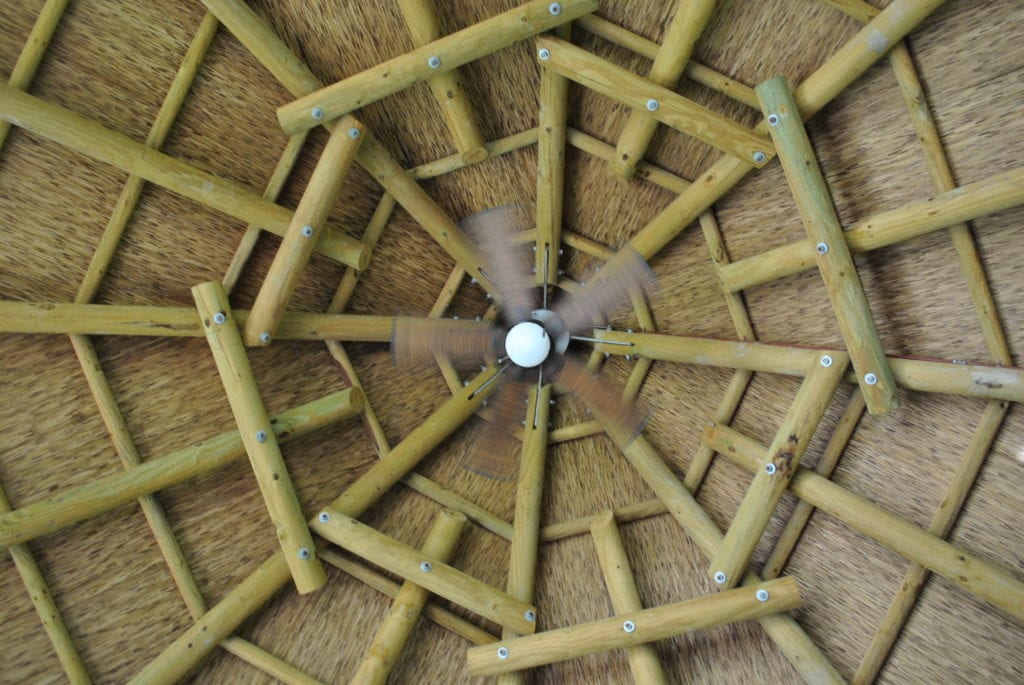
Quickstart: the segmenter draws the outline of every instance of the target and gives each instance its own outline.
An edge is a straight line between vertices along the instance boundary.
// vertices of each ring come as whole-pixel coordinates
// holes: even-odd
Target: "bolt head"
[[[532,622],[536,620],[536,612],[533,610],[526,610],[524,613],[525,620]]]
[[[767,118],[768,124],[773,127],[777,126],[779,122],[779,118],[777,114],[770,114]]]
[[[318,520],[323,523],[327,523],[330,519],[331,517],[329,513],[325,512],[321,512],[318,516]]]
[[[654,99],[649,99],[646,103],[646,108],[652,112],[656,111],[660,108],[660,104],[658,100]]]
[[[764,589],[759,589],[756,593],[756,598],[761,602],[766,602],[769,598],[769,592]]]
[[[432,568],[432,564],[428,561],[421,562],[419,567],[422,572],[427,573],[431,572]]]
[[[549,13],[554,16],[560,15],[562,8],[560,4],[556,2],[549,5]]]
[[[354,140],[360,138],[361,134],[360,129],[354,127],[349,129],[348,134],[349,138]]]
[[[509,651],[507,647],[498,647],[497,654],[498,658],[503,660],[508,658],[509,654]]]
[[[832,356],[827,355],[821,356],[820,362],[821,366],[827,368],[831,366],[833,362]]]
[[[873,385],[877,384],[878,380],[877,376],[873,373],[867,373],[864,377],[864,382],[868,385]]]
[[[632,633],[636,630],[636,626],[634,622],[630,620],[628,620],[623,623],[623,630],[627,633]]]
[[[546,61],[550,59],[550,51],[546,48],[540,48],[538,51],[538,58],[541,60]]]
[[[298,557],[304,560],[310,558],[310,550],[306,547],[298,549]]]
[[[437,69],[441,66],[441,62],[440,58],[435,55],[428,58],[428,66],[433,69]]]
[[[313,236],[314,230],[312,226],[306,225],[301,229],[301,233],[303,236],[308,238]]]
[[[264,443],[268,439],[268,435],[266,431],[258,430],[255,435],[256,440],[260,443]]]
[[[324,113],[322,109],[318,107],[311,109],[311,116],[314,120],[319,121],[323,120],[324,116]]]
[[[714,573],[714,579],[715,583],[721,585],[725,583],[727,579],[727,577],[725,573],[721,571]]]
[[[765,473],[769,475],[774,475],[777,471],[777,466],[773,463],[770,462],[765,465]]]
[[[828,245],[824,242],[816,244],[816,250],[819,254],[823,255],[828,253],[829,249]]]
[[[260,343],[265,344],[270,343],[271,339],[271,335],[267,332],[260,333],[259,339]]]
[[[213,315],[213,321],[217,324],[222,324],[226,322],[226,316],[224,312],[218,312]]]
[[[753,154],[753,159],[755,163],[760,164],[766,161],[766,156],[764,152],[758,151]]]

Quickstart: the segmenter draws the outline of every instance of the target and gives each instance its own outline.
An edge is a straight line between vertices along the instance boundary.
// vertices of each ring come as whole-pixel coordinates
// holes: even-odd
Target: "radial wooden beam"
[[[535,270],[540,283],[555,284],[558,280],[559,261],[563,213],[565,154],[567,127],[568,79],[552,69],[542,68],[540,73],[537,155],[537,186]],[[561,38],[569,40],[569,29],[567,25],[558,31]]]
[[[798,608],[801,603],[799,588],[795,580],[786,578],[700,598],[626,614],[485,646],[471,648],[466,652],[470,674],[477,676],[493,675],[557,662],[594,653],[644,644],[679,634],[761,617]]]
[[[313,127],[405,89],[415,83],[446,72],[532,36],[555,27],[596,9],[596,0],[564,0],[560,3],[552,3],[547,0],[534,0],[434,41],[278,108],[278,120],[289,135]]]
[[[824,512],[844,522],[857,531],[943,577],[985,601],[1019,619],[1024,618],[1024,583],[1009,572],[883,509],[876,504],[817,474],[812,470],[800,467],[788,486],[793,494]],[[716,426],[705,430],[704,436],[720,453],[751,471],[759,469],[764,448],[757,442],[728,427]]]
[[[84,117],[6,85],[0,83],[0,117],[38,135],[86,156],[111,165],[242,221],[257,224],[269,231],[282,236],[293,215],[293,211],[268,201],[237,184],[201,170],[186,162],[150,148]],[[361,243],[333,228],[322,233],[316,249],[323,254],[344,264],[358,268],[366,267]]]
[[[659,334],[599,330],[594,331],[593,336],[601,341],[594,346],[599,352],[618,355],[640,355],[659,360],[796,376],[804,376],[820,352],[831,354],[842,352],[835,350],[817,350],[801,347],[741,341],[731,341]],[[1024,402],[1024,368],[961,363],[956,361],[931,361],[893,356],[889,358],[897,384],[909,390]],[[857,382],[851,374],[847,381]]]
[[[247,345],[267,345],[276,334],[285,310],[291,300],[301,275],[312,254],[320,235],[324,233],[329,212],[354,160],[365,132],[365,127],[350,115],[341,119],[331,134],[285,232],[268,272],[264,279],[243,330],[243,339]]]
[[[732,588],[741,578],[749,560],[790,480],[794,474],[849,365],[849,358],[844,354],[820,355],[803,381],[741,503],[719,549],[710,562],[709,575],[718,586],[724,589]]]
[[[642,611],[643,607],[615,519],[612,511],[605,511],[597,516],[590,529],[607,589],[616,615],[621,618],[623,614]],[[650,644],[637,644],[625,650],[635,682],[656,685],[667,685],[668,679],[658,659],[657,651]]]
[[[444,115],[446,123],[455,140],[460,157],[469,164],[478,163],[487,157],[488,153],[483,136],[476,121],[476,117],[461,84],[459,70],[455,69],[428,78],[427,82]],[[415,46],[421,47],[439,38],[441,34],[438,20],[431,0],[399,0],[399,4]]]
[[[671,90],[675,89],[690,59],[694,45],[701,34],[714,9],[715,0],[681,0],[663,37],[647,77],[652,82]],[[644,156],[657,128],[657,120],[642,115],[637,110],[632,110],[621,132],[616,148],[616,155],[611,166],[613,171],[624,178],[632,177],[637,164]]]
[[[767,137],[685,98],[672,91],[553,36],[537,37],[538,61],[546,68],[553,69],[572,80],[631,107],[636,112],[672,127],[681,132],[694,137],[756,167],[762,167],[774,154],[774,148]]]
[[[429,598],[428,590],[407,579],[398,592],[387,616],[378,629],[365,655],[349,681],[357,685],[366,684],[383,685],[399,659],[412,632]],[[461,534],[468,520],[465,516],[448,510],[442,510],[438,514],[421,550],[424,556],[435,558],[445,563],[450,561]]]
[[[877,331],[866,295],[820,168],[786,79],[780,76],[760,84],[756,90],[788,182],[810,242],[815,245],[817,263],[869,411],[873,414],[882,414],[900,406],[896,384],[883,346]]]
[[[937,195],[927,200],[912,203],[896,209],[881,212],[858,222],[843,233],[850,251],[857,253],[875,250],[1000,211],[1024,204],[1024,167],[1020,167]],[[735,292],[814,268],[817,256],[815,243],[802,240],[771,249],[763,253],[734,262],[722,270],[722,279],[728,289]]]
[[[301,593],[312,592],[326,583],[326,574],[316,555],[312,537],[307,527],[275,434],[250,366],[240,333],[234,320],[222,285],[219,281],[199,285],[192,290],[214,359],[251,464],[297,589]]]
[[[352,553],[431,592],[449,600],[505,627],[513,629],[522,634],[532,634],[535,630],[536,608],[486,584],[450,566],[437,557],[411,547],[371,528],[327,505],[310,525],[317,534]]]

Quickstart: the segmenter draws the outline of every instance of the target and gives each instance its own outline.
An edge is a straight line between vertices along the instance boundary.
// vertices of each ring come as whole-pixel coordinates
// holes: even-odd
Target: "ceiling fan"
[[[502,384],[488,401],[489,428],[469,459],[463,461],[467,469],[486,477],[506,480],[514,478],[518,455],[505,444],[515,428],[526,423],[525,408],[531,386],[553,381],[562,391],[572,393],[616,425],[618,430],[635,437],[643,428],[648,417],[589,368],[572,348],[572,342],[597,342],[585,334],[606,323],[611,314],[629,302],[632,293],[652,293],[656,277],[640,254],[629,248],[621,250],[578,290],[550,300],[548,283],[535,286],[527,248],[513,240],[514,235],[531,227],[528,214],[517,204],[482,211],[463,220],[460,225],[473,242],[484,266],[480,272],[495,288],[498,318],[490,323],[451,319],[396,317],[392,336],[392,352],[396,364],[423,364],[442,356],[454,364],[495,363],[499,368],[494,381]]]

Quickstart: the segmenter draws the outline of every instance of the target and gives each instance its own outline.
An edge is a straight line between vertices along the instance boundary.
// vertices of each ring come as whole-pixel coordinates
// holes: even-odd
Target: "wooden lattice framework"
[[[660,46],[595,15],[596,0],[533,1],[444,38],[429,0],[399,2],[417,49],[326,88],[242,0],[202,0],[208,9],[144,144],[26,93],[68,1],[47,0],[7,85],[0,86],[0,146],[13,125],[130,173],[73,304],[0,301],[0,333],[68,334],[125,471],[15,508],[0,494],[0,540],[12,555],[70,681],[90,680],[29,547],[31,540],[137,498],[195,623],[136,677],[135,682],[169,682],[182,678],[218,646],[285,682],[317,682],[307,674],[232,633],[292,579],[300,593],[316,591],[326,580],[321,559],[396,599],[355,677],[359,682],[384,681],[421,614],[478,646],[467,652],[472,674],[499,674],[601,650],[626,648],[637,683],[667,681],[649,642],[684,631],[755,617],[808,682],[870,682],[877,676],[929,573],[937,573],[1021,621],[1024,617],[1024,583],[1011,572],[946,541],[1011,403],[1024,401],[1024,368],[1015,367],[967,220],[1024,203],[1024,167],[957,187],[904,38],[941,0],[895,0],[882,12],[859,0],[825,0],[867,26],[792,92],[784,81],[769,81],[754,90],[689,59],[714,7],[713,0],[682,1]],[[538,156],[536,228],[516,238],[535,245],[537,278],[571,292],[578,285],[557,269],[563,246],[607,261],[616,251],[561,226],[566,145],[606,161],[614,173],[678,192],[678,198],[627,242],[649,260],[693,222],[699,222],[736,331],[736,342],[660,335],[644,298],[633,298],[638,330],[596,330],[592,367],[614,354],[635,362],[624,394],[636,397],[654,361],[718,366],[736,370],[682,481],[646,438],[618,435],[604,418],[549,429],[550,385],[529,396],[514,519],[509,523],[413,471],[418,462],[473,414],[488,396],[493,368],[465,381],[453,366],[438,360],[453,396],[399,444],[390,446],[342,343],[390,341],[393,318],[343,314],[395,207],[401,205],[457,262],[429,316],[442,317],[467,278],[486,286],[466,237],[418,183],[535,144]],[[803,124],[884,55],[888,59],[928,162],[936,197],[860,220],[846,230],[839,224]],[[925,530],[828,480],[865,410],[880,414],[898,406],[898,388],[983,398],[989,402],[939,509]],[[160,151],[219,26],[226,28],[298,99],[279,108],[281,124],[291,136],[262,198]],[[856,673],[840,674],[786,611],[801,602],[794,578],[778,578],[816,506],[913,562]],[[946,229],[959,256],[993,365],[886,356],[851,256]],[[239,429],[143,463],[89,335],[207,336]],[[160,185],[249,224],[222,281],[194,287],[197,308],[91,305],[145,183]],[[220,467],[248,453],[283,547],[213,607],[208,606],[155,496],[160,490]],[[540,517],[546,446],[606,431],[658,498],[541,528]],[[724,592],[665,607],[643,608],[616,525],[668,512],[709,559],[709,574]],[[459,83],[458,66],[534,35],[541,73],[539,126],[486,144]],[[285,440],[360,414],[380,453],[379,461],[306,525],[277,443]],[[779,154],[809,238],[731,263],[712,208],[744,176]],[[741,291],[817,266],[825,280],[849,351],[757,344]],[[532,605],[539,544],[590,532],[617,618],[536,634],[538,609]],[[323,340],[351,387],[270,419],[242,345],[266,345],[277,339]],[[351,111],[421,81],[427,81],[445,117],[458,154],[405,171]],[[804,378],[770,448],[728,426],[755,372]],[[358,522],[358,517],[400,481],[443,506],[420,551]],[[756,474],[736,519],[724,535],[693,498],[716,454],[723,454]],[[511,542],[511,561],[505,590],[488,586],[448,565],[460,535],[469,521]],[[641,160],[659,122],[717,147],[723,155],[692,183]],[[386,189],[360,242],[329,226],[326,215],[354,160]],[[569,82],[581,84],[632,108],[626,128],[614,147],[567,125]],[[314,248],[348,267],[327,312],[318,314],[285,310]],[[251,312],[232,311],[227,299],[263,229],[284,238]],[[304,146],[309,129],[322,124],[333,132],[295,212],[275,203]],[[766,115],[753,130],[718,115],[673,91],[684,75]],[[654,60],[645,79],[571,44],[570,24]],[[842,381],[858,384],[814,471],[797,464]],[[745,567],[778,501],[787,489],[801,498],[759,577]],[[429,602],[428,590],[503,626],[500,638]],[[313,540],[310,532],[405,579],[403,586]]]

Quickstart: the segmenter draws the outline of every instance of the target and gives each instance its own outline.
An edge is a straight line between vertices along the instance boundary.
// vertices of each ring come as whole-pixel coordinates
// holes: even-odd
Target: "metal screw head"
[[[773,127],[777,126],[779,122],[779,117],[775,114],[770,114],[767,118],[768,124]]]
[[[361,131],[357,128],[354,127],[349,129],[348,134],[349,138],[354,140],[359,138],[361,135]]]
[[[224,312],[218,312],[213,315],[213,321],[217,324],[222,324],[226,322],[226,316]]]
[[[764,152],[758,151],[753,154],[753,161],[758,164],[765,162],[766,156]]]
[[[556,2],[549,5],[549,13],[554,16],[560,15],[562,8],[560,4]]]
[[[720,585],[726,583],[727,577],[725,573],[721,571],[714,573],[714,579],[715,583]]]
[[[538,59],[545,61],[549,60],[550,56],[550,51],[546,48],[540,48],[538,51]]]
[[[298,550],[298,557],[304,560],[310,558],[310,552],[308,548],[303,547]]]
[[[868,385],[873,385],[877,384],[878,380],[877,376],[873,373],[867,373],[864,377],[864,382]]]
[[[474,277],[472,277],[470,283],[474,285],[478,283],[478,279],[477,279]]]
[[[778,469],[774,463],[770,462],[765,465],[765,473],[769,475],[774,475]]]
[[[823,255],[828,253],[829,249],[828,245],[824,242],[816,244],[816,250],[819,254]]]
[[[271,340],[271,335],[267,332],[262,332],[259,337],[259,341],[264,344],[268,344]]]
[[[536,612],[533,610],[526,610],[524,613],[525,620],[532,622],[536,620]]]
[[[311,110],[311,116],[314,120],[319,121],[324,118],[324,111],[318,107]]]
[[[653,98],[646,101],[646,107],[649,111],[653,112],[659,109],[660,105],[659,101]]]
[[[634,622],[630,620],[628,620],[623,623],[623,630],[628,633],[632,633],[636,630],[636,626]]]
[[[432,564],[428,561],[421,562],[419,567],[422,572],[427,573],[431,572],[432,568]]]
[[[831,366],[834,360],[829,355],[825,355],[821,357],[820,362],[821,366],[827,368]]]
[[[429,57],[427,62],[429,67],[433,69],[437,69],[441,66],[441,62],[440,58],[435,55]]]
[[[509,654],[509,650],[505,647],[499,647],[497,651],[497,655],[499,659],[503,660],[508,658]]]
[[[764,589],[759,589],[756,593],[756,598],[761,602],[766,602],[769,598],[769,592]]]
[[[308,238],[313,236],[314,230],[312,226],[306,225],[301,230],[302,235]]]
[[[327,523],[330,519],[331,517],[329,513],[325,512],[321,512],[318,516],[318,520],[323,523]]]
[[[564,249],[561,249],[561,247],[558,251],[559,256],[560,256],[564,255]]]
[[[267,432],[262,430],[258,430],[255,435],[257,442],[262,443],[266,441],[268,437]]]

